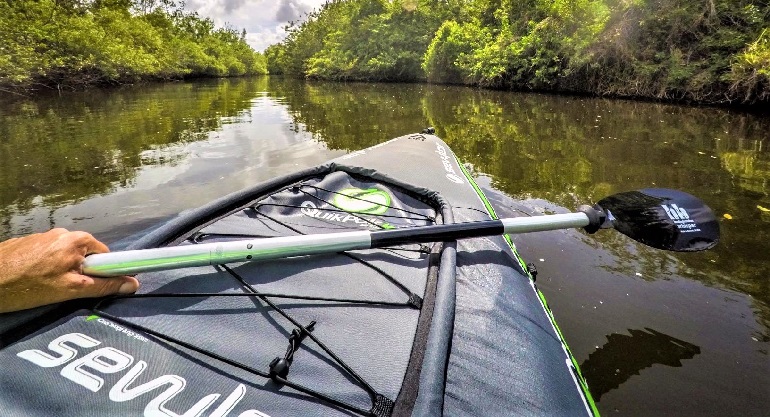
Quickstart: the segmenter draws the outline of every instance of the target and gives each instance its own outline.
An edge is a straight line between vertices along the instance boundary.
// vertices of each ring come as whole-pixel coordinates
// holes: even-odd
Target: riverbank
[[[269,73],[328,80],[395,81],[458,84],[518,91],[554,92],[689,103],[753,106],[770,102],[770,33],[766,23],[770,14],[770,5],[752,1],[711,0],[707,2],[663,0],[594,0],[515,3],[483,0],[469,2],[351,0],[327,3],[304,22],[290,28],[287,39],[266,49]]]
[[[97,1],[89,2],[50,0],[19,0],[12,2],[0,2],[0,94],[27,94],[36,90],[59,89],[80,89],[92,86],[116,85],[146,81],[169,80],[209,77],[225,77],[267,74],[267,65],[264,56],[251,48],[245,41],[245,33],[229,27],[216,28],[212,20],[186,11],[170,2]]]

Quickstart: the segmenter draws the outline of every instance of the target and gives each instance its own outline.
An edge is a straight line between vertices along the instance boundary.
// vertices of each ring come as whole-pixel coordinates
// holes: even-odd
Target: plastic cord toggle
[[[269,369],[269,375],[275,382],[278,377],[285,379],[288,375],[289,370],[292,363],[294,354],[300,347],[301,343],[308,334],[313,331],[316,321],[311,321],[311,323],[303,328],[297,328],[293,329],[289,338],[289,345],[283,358],[276,357],[270,362]]]

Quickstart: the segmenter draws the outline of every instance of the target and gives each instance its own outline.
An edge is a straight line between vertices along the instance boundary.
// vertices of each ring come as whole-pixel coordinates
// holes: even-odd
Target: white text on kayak
[[[58,337],[49,343],[47,351],[32,349],[19,352],[17,356],[43,368],[50,368],[63,366],[60,372],[61,376],[93,392],[101,392],[105,382],[100,375],[113,374],[129,369],[107,392],[109,400],[120,403],[140,398],[151,398],[144,408],[144,417],[199,417],[220,400],[221,394],[217,393],[206,395],[186,411],[180,414],[170,410],[165,405],[184,390],[187,385],[186,379],[177,375],[165,374],[135,386],[135,380],[151,367],[141,359],[134,364],[135,359],[132,355],[111,347],[102,347],[76,359],[79,354],[78,348],[89,349],[97,347],[102,342],[82,333],[69,333]],[[240,383],[208,416],[213,417],[227,417],[244,396],[247,388]],[[262,412],[254,409],[241,412],[237,417],[270,417]],[[144,396],[154,391],[155,395]]]

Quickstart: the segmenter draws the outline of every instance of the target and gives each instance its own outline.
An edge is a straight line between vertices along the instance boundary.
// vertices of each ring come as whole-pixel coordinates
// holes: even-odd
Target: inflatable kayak
[[[221,265],[195,266],[140,274],[141,292],[133,296],[72,302],[52,308],[0,316],[0,414],[12,416],[208,416],[212,417],[317,416],[397,416],[594,415],[598,413],[579,370],[526,266],[507,237],[495,236],[433,243],[400,243],[397,238],[380,248]],[[178,247],[287,236],[390,230],[493,219],[495,214],[479,188],[443,141],[427,133],[400,137],[315,167],[263,183],[185,213],[139,239],[129,249]]]

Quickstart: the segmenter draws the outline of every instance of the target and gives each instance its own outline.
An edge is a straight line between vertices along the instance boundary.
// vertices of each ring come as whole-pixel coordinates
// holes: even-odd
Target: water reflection
[[[413,84],[320,83],[310,82],[306,83],[284,78],[270,78],[268,87],[271,95],[285,103],[297,126],[304,126],[319,140],[332,149],[356,150],[368,147],[397,136],[422,130],[430,123],[423,111],[423,101],[430,87]]]
[[[175,165],[184,157],[175,152],[158,154],[151,151],[177,144],[206,139],[209,132],[219,129],[225,123],[237,121],[253,106],[251,102],[259,88],[255,83],[265,84],[265,79],[221,83],[215,88],[207,88],[206,84],[175,84],[117,91],[94,91],[71,95],[64,99],[52,98],[6,104],[0,117],[0,207],[15,206],[19,211],[31,208],[33,199],[40,196],[44,204],[56,206],[131,185],[139,167],[146,165]]]
[[[770,160],[763,132],[770,131],[770,119],[712,109],[679,107],[657,104],[544,96],[521,96],[514,99],[492,92],[479,92],[450,101],[441,90],[429,96],[428,110],[431,120],[456,151],[474,164],[476,171],[491,174],[494,187],[518,198],[539,197],[572,209],[583,202],[594,202],[612,193],[653,186],[686,190],[704,199],[722,219],[723,242],[715,251],[677,256],[676,273],[732,288],[750,294],[757,299],[762,321],[770,326],[770,287],[766,278],[770,273],[770,218],[757,206],[770,207],[770,190],[766,183],[769,174],[762,169]],[[667,254],[636,245],[629,246],[626,239],[615,234],[601,234],[596,238],[626,263],[625,272],[632,274],[641,269],[649,272],[646,276],[667,276],[673,267]],[[752,163],[731,163],[737,153]]]
[[[623,238],[612,245],[599,244],[595,238],[572,229],[512,236],[521,254],[539,267],[538,286],[545,294],[570,347],[578,360],[592,369],[588,378],[592,392],[599,395],[599,410],[636,415],[763,415],[763,403],[756,400],[765,396],[770,383],[770,363],[767,356],[767,329],[757,322],[755,299],[710,283],[706,274],[694,269],[688,271],[695,279],[678,272],[686,269],[675,255],[657,251],[661,266],[652,271],[634,258],[619,258],[615,246],[626,244],[628,253],[649,249]],[[627,329],[653,329],[657,332],[699,347],[700,353],[677,368],[654,366],[631,378],[620,380],[616,374],[647,362],[653,349],[642,342],[638,354],[633,346],[624,353],[611,347],[606,335],[619,334],[626,335]],[[479,181],[501,217],[536,215],[546,212],[567,212],[564,208],[543,199],[513,200],[489,187],[491,178],[482,175]],[[605,349],[617,353],[617,361],[606,354],[594,354]],[[609,391],[608,380],[620,385]],[[613,235],[612,231],[602,231],[602,235]],[[663,349],[671,354],[672,346]],[[648,359],[635,359],[636,354]],[[624,368],[617,364],[625,361]]]
[[[745,292],[756,299],[761,321],[770,329],[770,238],[770,214],[757,207],[770,208],[770,157],[766,134],[770,129],[770,119],[721,109],[686,107],[652,103],[538,95],[522,95],[457,87],[386,84],[309,84],[283,79],[270,79],[269,93],[284,100],[295,121],[332,149],[356,150],[431,124],[475,173],[488,173],[495,188],[517,198],[539,197],[572,209],[584,203],[597,201],[611,193],[654,186],[685,190],[704,199],[722,220],[723,241],[715,251],[673,257],[656,250],[628,244],[626,237],[610,234],[597,235],[598,242],[611,249],[622,264],[610,266],[632,275],[641,268],[648,279],[674,273]]]
[[[648,328],[642,330],[628,329],[629,335],[615,333],[607,336],[607,343],[593,352],[588,357],[580,366],[581,370],[589,385],[594,399],[599,402],[602,395],[618,387],[634,375],[639,375],[641,371],[657,364],[673,367],[681,367],[683,360],[691,359],[702,352],[698,346]]]
[[[0,103],[0,239],[57,226],[87,230],[110,242],[135,234],[177,213],[255,183],[433,125],[463,161],[498,191],[528,201],[539,212],[563,211],[620,191],[653,186],[683,189],[704,199],[721,218],[722,240],[716,250],[697,254],[670,254],[635,244],[619,234],[603,233],[588,237],[575,232],[528,235],[516,239],[541,271],[540,283],[575,354],[583,360],[602,405],[645,408],[646,395],[611,387],[647,381],[647,389],[670,386],[647,371],[628,381],[624,374],[695,352],[687,343],[699,345],[703,352],[691,360],[704,369],[685,369],[688,378],[702,378],[702,384],[676,385],[695,396],[709,395],[726,407],[743,407],[770,385],[770,279],[770,183],[769,119],[733,111],[623,101],[521,94],[441,86],[350,83],[308,83],[274,77],[155,85]],[[737,359],[749,369],[734,376]],[[713,378],[723,382],[719,390],[706,387]],[[501,209],[510,201],[502,197],[494,202]],[[742,375],[751,375],[751,386],[741,382]],[[741,388],[730,395],[713,395],[731,390]]]
[[[118,90],[100,90],[0,104],[0,238],[38,231],[55,226],[85,229],[112,243],[185,210],[297,167],[315,164],[342,153],[324,149],[302,130],[288,128],[291,118],[283,105],[267,96],[267,78],[259,78],[156,85]]]
[[[335,150],[357,150],[431,124],[475,172],[491,175],[494,187],[518,198],[539,197],[569,208],[624,190],[653,186],[683,189],[701,197],[722,217],[723,243],[714,251],[671,258],[656,251],[626,244],[625,238],[607,233],[596,238],[625,262],[611,267],[634,273],[640,263],[650,277],[676,273],[745,292],[757,299],[762,321],[770,328],[770,282],[770,199],[770,155],[764,134],[770,130],[769,119],[736,112],[645,103],[536,95],[521,95],[464,88],[417,85],[351,83],[306,83],[288,79],[262,78],[157,85],[113,91],[99,91],[8,103],[0,108],[0,238],[57,222],[52,212],[99,195],[109,195],[125,190],[156,189],[159,185],[181,180],[176,189],[211,180],[239,163],[240,171],[252,173],[243,158],[265,178],[278,174],[267,165],[294,158],[293,166],[319,152],[319,146],[291,147],[313,138],[333,156]],[[36,212],[39,220],[23,227],[9,223],[12,214]],[[248,180],[229,180],[223,189],[231,190]],[[147,216],[148,207],[136,203],[136,216]],[[174,208],[184,209],[183,201],[196,206],[198,202],[184,197]]]

